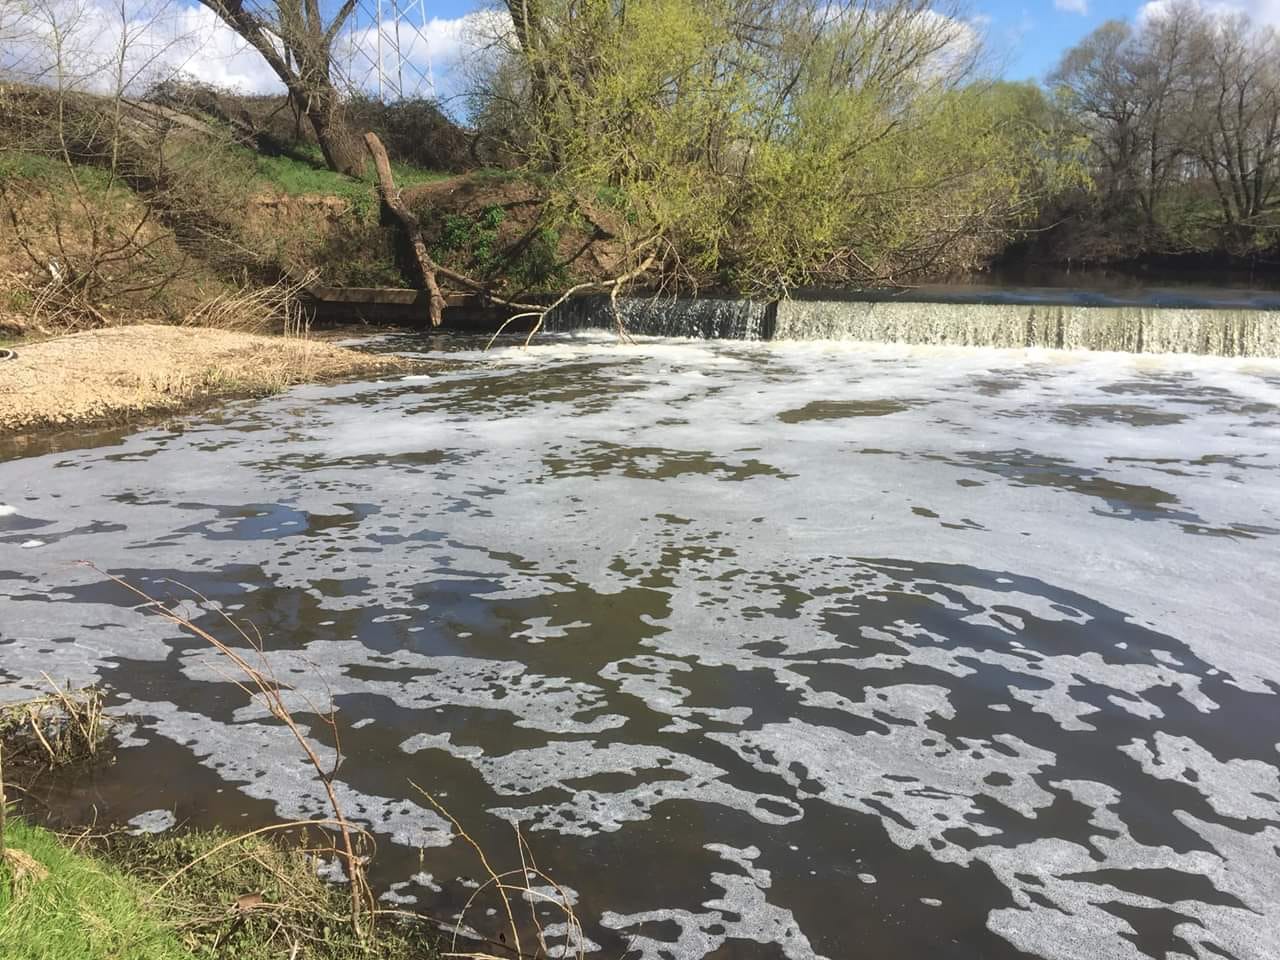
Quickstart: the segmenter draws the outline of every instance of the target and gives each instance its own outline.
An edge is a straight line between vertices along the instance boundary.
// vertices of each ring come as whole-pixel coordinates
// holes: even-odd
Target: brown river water
[[[346,756],[338,777],[343,804],[380,840],[374,878],[384,899],[452,916],[474,891],[479,869],[466,845],[409,783],[431,789],[505,867],[517,862],[510,823],[519,822],[544,868],[575,897],[593,956],[644,958],[1271,958],[1280,952],[1280,360],[810,342],[640,341],[585,335],[545,337],[530,349],[397,337],[378,346],[448,360],[431,375],[299,389],[130,433],[104,431],[0,448],[0,697],[15,698],[50,676],[105,685],[124,724],[117,763],[44,793],[61,813],[163,829],[176,822],[236,828],[325,813],[321,787],[284,732],[237,688],[205,645],[163,622],[82,559],[176,604],[225,637],[221,612],[254,624],[320,751],[330,748],[313,708],[333,697]],[[495,934],[498,919],[476,908],[466,921]]]

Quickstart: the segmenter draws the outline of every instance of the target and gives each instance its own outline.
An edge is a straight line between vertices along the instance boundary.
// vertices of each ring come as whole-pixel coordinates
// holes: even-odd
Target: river
[[[509,821],[520,822],[543,868],[572,892],[596,956],[644,958],[1087,958],[1280,957],[1280,360],[848,343],[640,340],[586,334],[545,336],[529,348],[389,337],[379,347],[439,357],[431,375],[299,389],[134,432],[106,431],[5,449],[0,468],[0,682],[3,697],[44,672],[79,685],[100,680],[126,724],[117,763],[48,796],[71,816],[98,809],[123,822],[250,825],[325,812],[320,786],[283,730],[249,702],[206,647],[149,612],[82,559],[182,607],[224,637],[228,625],[190,595],[256,627],[301,719],[324,749],[330,738],[313,713],[332,696],[346,749],[338,787],[349,812],[380,836],[375,879],[387,899],[450,915],[471,895],[479,869],[466,846],[409,783],[432,790],[503,865],[518,864]],[[491,933],[497,921],[477,909],[467,921]]]

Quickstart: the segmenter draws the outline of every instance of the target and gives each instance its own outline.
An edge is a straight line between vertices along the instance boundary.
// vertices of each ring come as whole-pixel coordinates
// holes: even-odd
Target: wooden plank
[[[377,288],[312,286],[307,290],[313,298],[324,303],[361,305],[420,306],[425,309],[429,306],[430,299],[427,291],[401,288]],[[479,298],[472,294],[450,294],[445,297],[447,306],[468,306],[478,302]]]

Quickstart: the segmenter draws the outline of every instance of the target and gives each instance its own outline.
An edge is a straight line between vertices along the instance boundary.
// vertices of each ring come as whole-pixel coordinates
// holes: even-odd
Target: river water
[[[520,822],[542,866],[570,890],[598,956],[635,957],[1276,958],[1280,946],[1280,361],[807,342],[634,342],[588,335],[545,338],[531,348],[453,349],[431,375],[301,389],[130,434],[103,433],[8,449],[0,468],[0,682],[0,696],[15,696],[45,673],[77,684],[101,680],[128,724],[117,764],[47,796],[72,814],[238,826],[325,812],[320,787],[286,735],[239,691],[206,646],[169,626],[80,559],[177,603],[225,637],[226,624],[191,600],[187,587],[259,630],[300,718],[326,751],[330,737],[311,711],[332,696],[346,754],[338,782],[347,810],[380,836],[376,880],[387,898],[449,916],[471,895],[479,869],[466,846],[409,783],[434,791],[503,866],[519,865],[508,821]],[[381,348],[425,352],[440,345],[396,337]],[[496,919],[475,908],[467,922],[495,934]]]

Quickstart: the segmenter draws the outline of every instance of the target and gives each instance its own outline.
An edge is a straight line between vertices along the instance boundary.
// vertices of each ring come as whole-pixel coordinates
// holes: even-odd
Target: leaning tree
[[[334,80],[332,50],[335,40],[355,9],[358,0],[345,0],[328,22],[321,13],[319,0],[268,0],[251,6],[242,0],[199,0],[263,56],[312,126],[325,160],[330,169],[353,176],[362,175],[364,168],[364,147],[342,121],[340,92]]]

